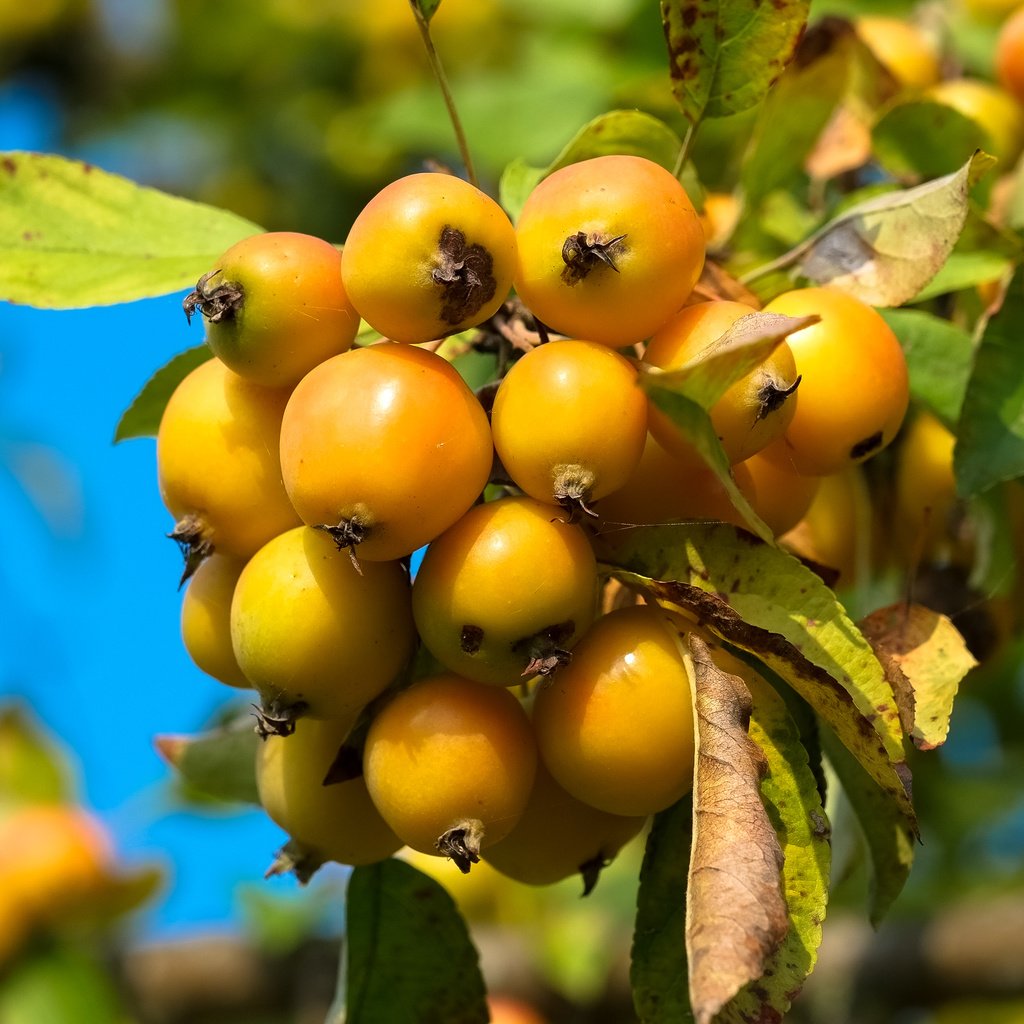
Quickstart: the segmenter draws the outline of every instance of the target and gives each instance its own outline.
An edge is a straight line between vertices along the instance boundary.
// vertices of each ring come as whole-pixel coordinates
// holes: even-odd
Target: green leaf
[[[869,916],[874,925],[880,922],[902,890],[913,864],[915,839],[914,831],[891,794],[880,788],[851,754],[827,730],[822,732],[821,739],[826,756],[841,784],[857,817],[868,848],[870,868],[869,895]]]
[[[505,167],[498,186],[501,203],[513,220],[517,219],[528,195],[541,180],[555,171],[571,164],[601,156],[615,154],[641,156],[673,171],[682,143],[675,131],[655,116],[635,110],[614,110],[598,116],[583,126],[546,168],[529,166],[524,160],[516,159]]]
[[[768,195],[804,174],[805,161],[833,114],[846,89],[857,38],[847,23],[832,20],[810,30],[797,52],[797,58],[768,95],[752,133],[742,165],[740,179],[747,208],[756,210]],[[805,60],[801,56],[805,50],[809,52]]]
[[[43,802],[62,802],[72,800],[75,794],[74,781],[63,754],[23,707],[12,705],[0,710],[0,806],[7,804]]]
[[[981,493],[998,483],[1024,475],[1024,348],[1020,345],[1024,331],[1024,268],[1018,268],[1009,284],[1001,309],[986,322],[975,356],[974,367],[965,393],[954,452],[954,468],[959,493],[967,498]]]
[[[76,948],[56,946],[20,960],[5,974],[0,989],[0,1021],[9,1024],[123,1024],[127,1018],[114,984],[107,971],[94,957]]]
[[[721,1024],[741,1024],[753,1020],[781,1019],[816,963],[829,892],[831,848],[830,828],[800,733],[783,700],[773,687],[748,666],[722,662],[723,668],[743,676],[753,702],[748,734],[767,759],[768,772],[761,783],[761,795],[783,850],[782,885],[788,909],[789,929],[785,939],[766,965],[764,976],[741,991],[715,1020]]]
[[[769,4],[753,0],[661,0],[662,20],[669,53],[669,65],[674,95],[686,118],[694,125],[705,117],[723,117],[746,110],[761,101],[789,62],[806,24],[810,0],[774,0]]]
[[[955,172],[961,163],[963,154],[991,148],[991,139],[979,124],[948,105],[933,100],[919,99],[892,105],[877,121],[872,132],[874,152],[883,166],[899,178],[917,181],[938,177]]]
[[[671,807],[655,816],[647,841],[640,874],[636,918],[632,948],[631,979],[634,1005],[642,1024],[668,1024],[689,1019],[688,969],[684,938],[685,934],[686,900],[692,827],[692,801],[688,795]]]
[[[162,193],[87,164],[53,155],[13,152],[0,155],[0,299],[45,308],[69,308],[114,304],[168,293],[192,286],[232,244],[263,229],[226,211]]]
[[[441,885],[402,861],[391,859],[372,865],[354,868],[348,885],[347,912],[346,1024],[417,1024],[422,1021],[443,1021],[447,1024],[486,1024],[489,1018],[477,956],[466,927],[450,896]]]
[[[904,761],[901,723],[895,701],[878,659],[831,590],[798,559],[727,525],[689,525],[638,528],[625,534],[616,547],[616,576],[651,593],[659,600],[685,609],[716,635],[761,660],[806,699],[883,788],[892,795],[911,824],[915,820],[909,792],[909,772]]]
[[[833,285],[873,306],[898,306],[913,299],[937,273],[953,249],[967,219],[969,190],[978,176],[993,165],[995,159],[979,151],[955,173],[907,190],[891,192],[869,199],[836,218],[790,252],[747,276],[751,279],[785,267],[815,283]]]
[[[914,297],[913,302],[925,302],[937,296],[974,287],[992,280],[1005,274],[1012,265],[1011,259],[997,252],[987,251],[958,252],[954,250],[936,276]]]
[[[164,410],[173,392],[185,377],[194,369],[211,358],[213,354],[207,345],[202,344],[178,354],[152,375],[122,415],[115,430],[114,443],[132,438],[156,436]]]
[[[910,391],[913,398],[933,412],[949,427],[956,426],[973,363],[973,346],[969,334],[957,325],[924,311],[900,309],[879,311],[899,339],[908,365]]]
[[[156,738],[156,746],[160,753],[180,774],[183,780],[199,794],[222,801],[259,804],[255,775],[255,760],[259,740],[250,718],[246,717],[230,725],[195,736],[164,736]]]

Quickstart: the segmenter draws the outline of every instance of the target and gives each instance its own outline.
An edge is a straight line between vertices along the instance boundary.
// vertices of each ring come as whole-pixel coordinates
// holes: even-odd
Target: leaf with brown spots
[[[762,976],[745,986],[718,1015],[715,1024],[748,1024],[752,1021],[777,1021],[785,1014],[816,962],[828,898],[831,859],[830,828],[799,729],[781,696],[758,672],[712,644],[712,658],[724,670],[742,677],[753,700],[749,729],[750,739],[759,747],[768,764],[768,771],[761,783],[761,796],[783,851],[782,888],[788,911],[789,929],[783,942],[766,962]]]
[[[686,921],[686,944],[689,967],[690,1000],[697,1024],[708,1024],[743,987],[762,977],[769,962],[785,938],[788,928],[787,906],[781,889],[782,849],[760,796],[761,781],[768,768],[762,750],[746,735],[753,702],[742,679],[717,668],[704,641],[693,632],[688,637],[694,680],[697,743],[694,794],[694,830],[690,863]]]
[[[813,707],[876,782],[894,799],[912,829],[915,821],[910,792],[910,775],[903,754],[903,733],[895,700],[876,656],[831,590],[796,558],[728,525],[689,524],[639,528],[625,533],[617,540],[614,576],[664,602],[684,610],[711,632],[753,655],[782,678]]]
[[[447,892],[435,881],[402,861],[389,859],[373,865],[354,868],[350,877],[346,905],[346,927],[345,1012],[337,1019],[348,1024],[399,1024],[403,1022],[436,1021],[448,1024],[486,1024],[489,1018],[477,955],[464,922]]]
[[[947,617],[921,605],[902,603],[891,607],[878,610],[861,621],[860,627],[876,652],[894,691],[905,731],[920,750],[932,749],[942,744],[947,736],[954,700],[960,681],[977,663],[958,631]]]
[[[669,55],[669,67],[674,95],[685,116],[694,125],[705,117],[723,117],[746,110],[761,101],[789,62],[805,26],[810,5],[809,0],[661,0],[661,14]]]

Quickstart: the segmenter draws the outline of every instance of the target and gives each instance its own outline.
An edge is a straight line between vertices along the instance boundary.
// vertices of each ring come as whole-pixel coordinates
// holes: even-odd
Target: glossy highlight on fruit
[[[274,539],[252,557],[239,578],[231,605],[231,636],[235,655],[242,671],[262,696],[265,727],[273,731],[280,721],[285,732],[300,713],[315,718],[349,718],[393,681],[412,654],[416,641],[410,606],[410,586],[404,566],[394,562],[363,564],[359,572],[346,552],[339,551],[328,534],[301,526]]]
[[[452,857],[466,871],[482,850],[510,833],[527,804],[536,771],[536,746],[526,713],[510,690],[482,685],[450,673],[424,678],[397,695],[380,711],[369,728],[364,755],[364,773],[369,791],[382,816],[407,845],[421,852]]]
[[[206,328],[206,341],[216,356],[240,376],[268,387],[292,387],[316,364],[351,347],[360,319],[346,294],[341,277],[341,253],[321,238],[296,232],[271,232],[244,239],[227,250],[184,302],[187,314],[202,313]]]
[[[450,363],[431,352],[405,345],[382,343],[339,355],[317,366],[297,385],[284,412],[280,444],[282,472],[288,496],[305,524],[329,530],[340,546],[356,548],[359,559],[390,560],[404,557],[435,538],[466,512],[483,490],[492,468],[493,450],[489,425],[482,406]]]
[[[521,299],[543,323],[559,333],[619,348],[637,343],[652,334],[664,321],[681,308],[699,278],[704,262],[704,234],[697,214],[683,186],[665,168],[641,157],[611,154],[571,164],[545,177],[526,200],[516,226],[518,248],[515,287]]]
[[[465,180],[443,173],[420,173],[403,177],[385,187],[365,206],[351,227],[342,253],[342,278],[349,296],[363,318],[385,337],[398,342],[420,343],[455,333],[483,322],[495,313],[508,296],[515,264],[515,231],[505,212],[490,197]]]
[[[507,473],[519,488],[539,501],[562,505],[571,513],[589,510],[590,503],[620,488],[635,469],[643,449],[648,417],[646,396],[636,384],[637,370],[628,360],[599,343],[567,339],[540,345],[521,358],[508,372],[495,395],[491,418],[495,449]]]
[[[446,667],[476,681],[510,687],[523,681],[524,676],[553,671],[570,657],[571,649],[596,615],[598,584],[596,560],[584,530],[555,516],[551,507],[527,497],[509,497],[474,507],[429,546],[413,585],[413,612],[419,634],[427,648]]]
[[[796,472],[809,475],[830,475],[877,454],[893,440],[904,418],[909,399],[908,371],[900,343],[884,319],[871,307],[836,288],[822,287],[793,290],[776,297],[764,309],[791,316],[819,315],[821,321],[794,333],[787,339],[801,377],[795,413],[783,437],[783,443],[772,448],[773,457]]]
[[[211,359],[190,372],[174,391],[164,411],[157,436],[157,462],[159,486],[164,504],[177,520],[176,538],[199,555],[194,566],[212,550],[246,559],[271,538],[300,523],[282,484],[279,445],[282,417],[290,393],[285,389],[267,389],[241,378],[216,359]]]
[[[572,661],[537,689],[533,707],[533,722],[541,758],[555,780],[574,797],[607,813],[639,817],[667,808],[691,789],[693,776],[694,727],[690,681],[679,648],[677,624],[657,606],[639,606],[615,610],[600,618],[576,647]]]

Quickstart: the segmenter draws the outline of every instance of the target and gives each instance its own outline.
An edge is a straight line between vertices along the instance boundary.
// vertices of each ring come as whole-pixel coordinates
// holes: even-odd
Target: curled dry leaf
[[[873,647],[894,690],[904,729],[919,749],[928,750],[941,745],[946,738],[954,700],[960,681],[978,663],[967,648],[962,636],[947,617],[921,605],[903,603],[876,611],[860,622],[860,628]]]
[[[753,701],[742,679],[717,668],[704,641],[692,633],[688,636],[695,686],[697,743],[694,797],[694,827],[687,900],[686,939],[690,978],[690,999],[697,1024],[708,1024],[740,989],[763,975],[766,964],[785,938],[788,928],[788,915],[780,878],[784,853],[761,799],[760,782],[767,769],[766,757],[747,733]]]

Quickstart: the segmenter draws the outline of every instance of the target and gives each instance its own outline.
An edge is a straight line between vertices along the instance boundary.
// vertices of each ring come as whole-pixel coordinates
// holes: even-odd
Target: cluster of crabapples
[[[402,847],[453,858],[465,871],[480,856],[511,877],[541,885],[599,865],[692,786],[694,726],[683,636],[692,624],[653,604],[601,612],[599,557],[608,557],[624,524],[736,518],[724,492],[671,419],[655,411],[637,380],[646,367],[674,368],[700,358],[750,307],[726,300],[687,304],[704,264],[704,238],[697,213],[681,184],[664,168],[636,156],[607,156],[572,164],[546,177],[528,199],[515,227],[496,202],[460,178],[437,173],[413,174],[386,187],[360,212],[342,250],[293,232],[259,235],[231,247],[185,302],[188,313],[202,313],[213,357],[183,380],[165,408],[157,446],[160,489],[187,554],[182,630],[189,654],[209,675],[260,694],[258,784],[264,809],[292,838],[290,853],[298,874],[328,859],[355,865],[376,862]],[[743,492],[778,534],[795,524],[811,501],[818,479],[868,457],[892,440],[908,404],[906,370],[897,341],[875,311],[836,291],[812,288],[780,296],[770,310],[821,316],[726,393],[710,414]],[[514,290],[537,343],[505,348],[510,365],[498,384],[475,393],[429,342],[479,326],[483,338]],[[353,346],[360,318],[382,336],[377,343]],[[409,556],[426,549],[413,575]]]

